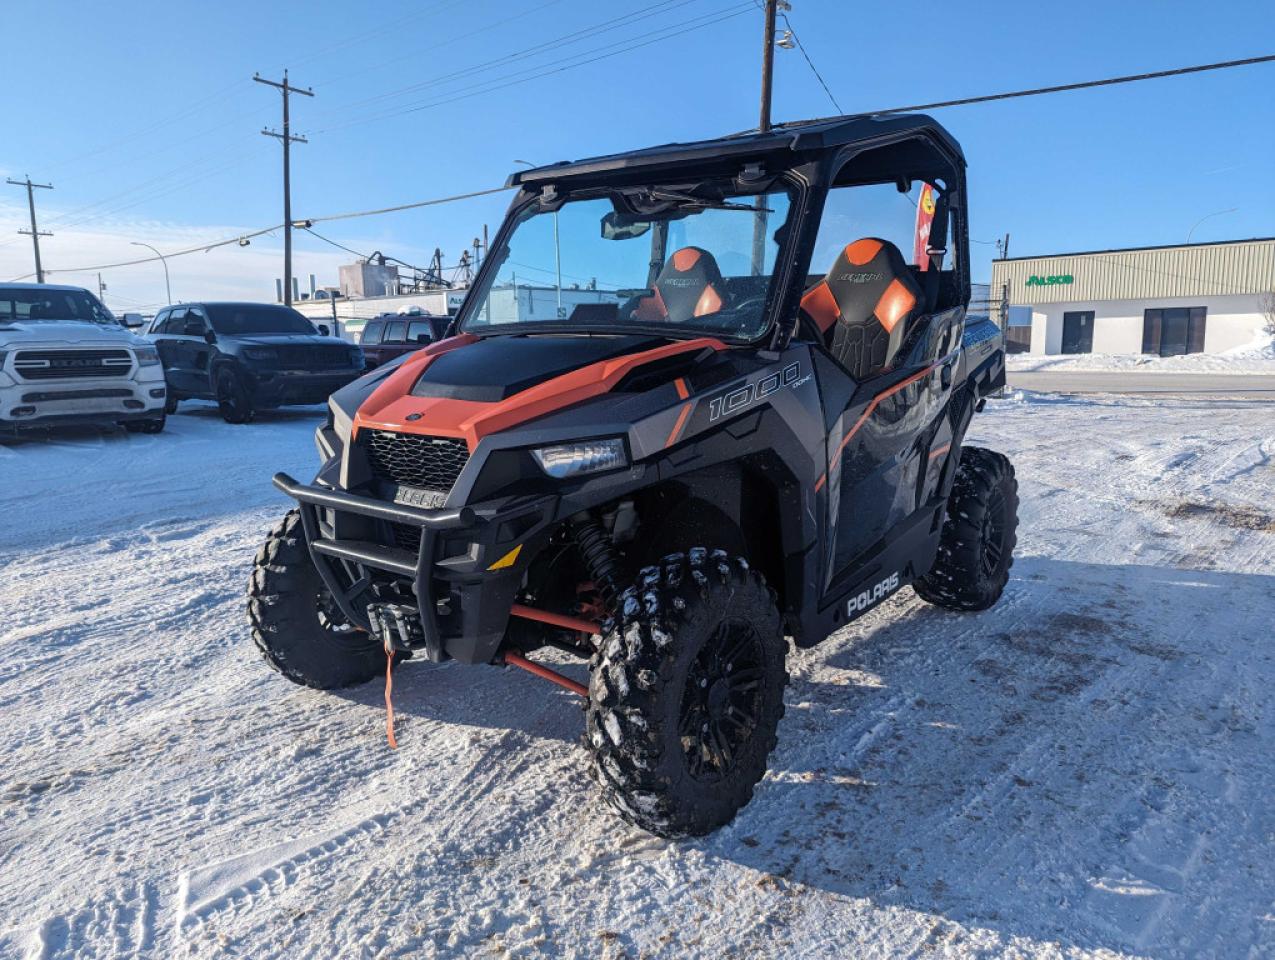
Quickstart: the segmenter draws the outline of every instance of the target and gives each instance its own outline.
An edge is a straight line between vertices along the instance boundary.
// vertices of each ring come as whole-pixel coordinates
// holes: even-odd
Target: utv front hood
[[[593,364],[656,348],[667,341],[653,337],[629,336],[503,336],[479,340],[460,350],[453,350],[439,356],[426,368],[411,391],[411,396],[495,403],[551,380]]]

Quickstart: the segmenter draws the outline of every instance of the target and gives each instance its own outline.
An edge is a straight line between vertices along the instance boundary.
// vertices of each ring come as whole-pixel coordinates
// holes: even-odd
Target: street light
[[[130,244],[145,247],[155,253],[160,259],[164,269],[165,277],[167,300],[167,304],[172,304],[171,288],[168,268],[164,255],[150,244],[135,241]]]
[[[1216,211],[1202,217],[1193,225],[1188,234],[1186,242],[1189,244],[1195,229],[1206,220],[1216,216],[1235,212],[1240,208],[1228,208],[1228,209]]]
[[[559,320],[564,319],[565,315],[562,303],[562,281],[559,234],[558,210],[554,209],[553,218],[555,253],[557,308],[557,316]],[[526,160],[513,160],[518,164],[522,164],[534,169],[536,165]]]

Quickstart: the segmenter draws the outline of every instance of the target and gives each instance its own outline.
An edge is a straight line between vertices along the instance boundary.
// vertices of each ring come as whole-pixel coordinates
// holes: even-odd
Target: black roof
[[[834,149],[849,143],[911,133],[928,133],[947,147],[955,157],[964,158],[958,142],[933,118],[920,114],[892,114],[890,115],[846,117],[778,124],[764,134],[753,130],[709,140],[667,144],[631,151],[517,171],[509,176],[507,186],[554,182],[569,178],[584,178],[613,172],[720,159],[754,157],[775,154]]]

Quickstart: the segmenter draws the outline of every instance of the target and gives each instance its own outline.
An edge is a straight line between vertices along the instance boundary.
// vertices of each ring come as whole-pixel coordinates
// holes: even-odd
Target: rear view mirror
[[[326,337],[331,335],[330,328],[325,324],[318,324],[317,328],[319,332],[322,336]]]
[[[141,328],[144,324],[144,319],[140,313],[123,313],[120,319],[121,325],[129,329],[136,329]]]
[[[202,331],[203,339],[210,345],[215,343],[217,338],[215,332],[209,328]]]
[[[652,226],[650,221],[633,220],[628,216],[617,211],[613,211],[604,215],[601,220],[601,235],[604,239],[613,240],[629,239],[641,236],[648,232]]]
[[[432,339],[428,333],[420,333],[415,337],[415,342],[419,344],[428,344],[432,342]]]

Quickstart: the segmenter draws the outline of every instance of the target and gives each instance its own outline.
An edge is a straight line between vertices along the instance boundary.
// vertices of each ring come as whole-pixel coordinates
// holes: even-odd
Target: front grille
[[[121,349],[99,350],[53,350],[37,351],[29,350],[17,352],[14,359],[14,370],[23,380],[42,380],[80,378],[126,377],[132,369],[133,361],[128,351]]]
[[[377,479],[446,493],[450,491],[469,458],[468,447],[462,439],[434,437],[385,431],[371,431],[367,441],[367,455],[373,474]]]
[[[28,403],[58,401],[77,399],[98,399],[129,398],[134,394],[128,389],[107,389],[102,389],[28,392],[22,395],[22,401]]]
[[[281,366],[286,369],[307,369],[344,368],[352,365],[352,353],[349,347],[340,345],[293,345],[281,345],[278,349]]]
[[[410,524],[391,523],[389,525],[396,547],[415,553],[419,553],[422,534],[421,528]]]

